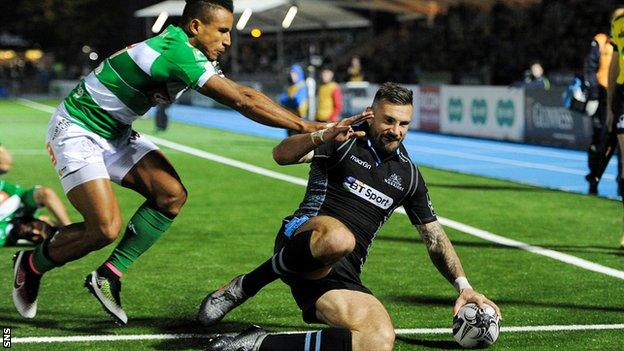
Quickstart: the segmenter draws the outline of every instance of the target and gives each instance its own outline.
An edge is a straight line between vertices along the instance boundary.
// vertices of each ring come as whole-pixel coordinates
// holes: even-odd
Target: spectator
[[[349,81],[352,82],[359,82],[364,81],[364,77],[360,58],[357,56],[353,56],[355,57],[352,57],[350,66],[348,68]]]
[[[523,85],[526,89],[537,89],[550,90],[550,82],[548,78],[544,74],[544,69],[539,61],[534,61],[531,65],[529,69],[525,73],[525,77]]]
[[[322,69],[321,76],[322,83],[318,90],[318,99],[316,119],[317,121],[326,122],[337,122],[343,110],[343,100],[340,87],[334,80],[334,71],[327,67]]]
[[[279,97],[279,103],[286,108],[290,110],[302,118],[307,119],[308,115],[308,91],[305,79],[304,69],[299,65],[296,64],[291,66],[289,73],[291,84]],[[289,136],[291,133],[289,130]]]

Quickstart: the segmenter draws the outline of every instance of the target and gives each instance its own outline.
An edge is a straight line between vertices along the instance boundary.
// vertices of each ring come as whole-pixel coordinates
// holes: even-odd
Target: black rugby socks
[[[312,235],[312,231],[306,231],[296,235],[280,250],[271,258],[243,277],[242,286],[244,293],[249,297],[253,296],[265,286],[269,284],[281,276],[297,273],[306,273],[316,271],[326,265],[313,257],[310,247],[310,240]]]
[[[331,328],[318,331],[294,334],[271,334],[265,337],[260,347],[259,351],[309,351],[313,350],[326,351],[352,351],[352,338],[351,333],[348,329]]]

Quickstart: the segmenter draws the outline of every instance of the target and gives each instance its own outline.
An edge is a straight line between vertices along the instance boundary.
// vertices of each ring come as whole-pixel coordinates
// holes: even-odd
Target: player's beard
[[[402,142],[403,138],[396,136],[392,134],[380,134],[376,139],[376,144],[387,154],[393,153],[398,149]]]

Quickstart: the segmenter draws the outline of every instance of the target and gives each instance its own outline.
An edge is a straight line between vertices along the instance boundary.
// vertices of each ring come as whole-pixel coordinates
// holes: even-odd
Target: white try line
[[[13,337],[11,341],[16,344],[42,343],[92,342],[105,341],[133,341],[156,340],[198,339],[209,339],[215,337],[215,334],[148,334],[144,335],[93,335],[71,336],[45,337]],[[535,326],[501,327],[501,333],[532,332],[553,332],[558,331],[562,332],[579,331],[612,330],[620,330],[624,329],[624,324],[599,324],[595,325],[553,325]],[[412,329],[395,329],[396,335],[419,335],[446,334],[450,336],[452,332],[452,328],[416,328]],[[307,332],[305,331],[290,331],[289,334]]]
[[[479,238],[505,246],[521,249],[579,267],[587,270],[596,272],[624,280],[624,271],[618,270],[608,267],[574,256],[507,238],[466,224],[442,217],[437,217],[441,224],[454,229]],[[241,169],[246,171],[298,185],[303,186],[307,186],[307,180],[273,171],[260,167],[211,153],[156,137],[147,135],[152,140],[159,145],[202,158]],[[19,99],[18,102],[35,109],[46,112],[54,112],[56,109],[29,100]],[[399,208],[396,212],[406,214],[403,208]]]

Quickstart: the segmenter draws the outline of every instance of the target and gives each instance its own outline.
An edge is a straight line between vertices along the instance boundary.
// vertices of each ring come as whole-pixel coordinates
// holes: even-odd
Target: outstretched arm
[[[372,117],[372,111],[367,111],[362,114],[347,118],[335,124],[329,128],[316,131],[311,133],[297,134],[289,137],[285,139],[273,149],[273,156],[275,161],[281,165],[289,165],[304,162],[309,160],[307,156],[318,146],[326,142],[334,140],[339,141],[344,141],[351,138],[363,137],[366,134],[362,131],[354,132],[350,125]]]
[[[455,316],[461,307],[468,302],[475,302],[481,308],[485,308],[484,304],[489,304],[494,308],[499,316],[501,316],[499,308],[490,300],[483,295],[474,291],[468,282],[460,260],[440,223],[437,220],[433,222],[416,226],[427,248],[431,260],[438,270],[449,282],[455,286],[460,295],[456,301],[453,312]]]
[[[224,77],[215,75],[204,84],[199,91],[203,94],[213,99],[218,102],[230,107],[245,116],[257,122],[268,126],[286,128],[301,133],[312,132],[324,128],[324,124],[306,121],[279,105],[262,93],[252,88],[240,85]]]

